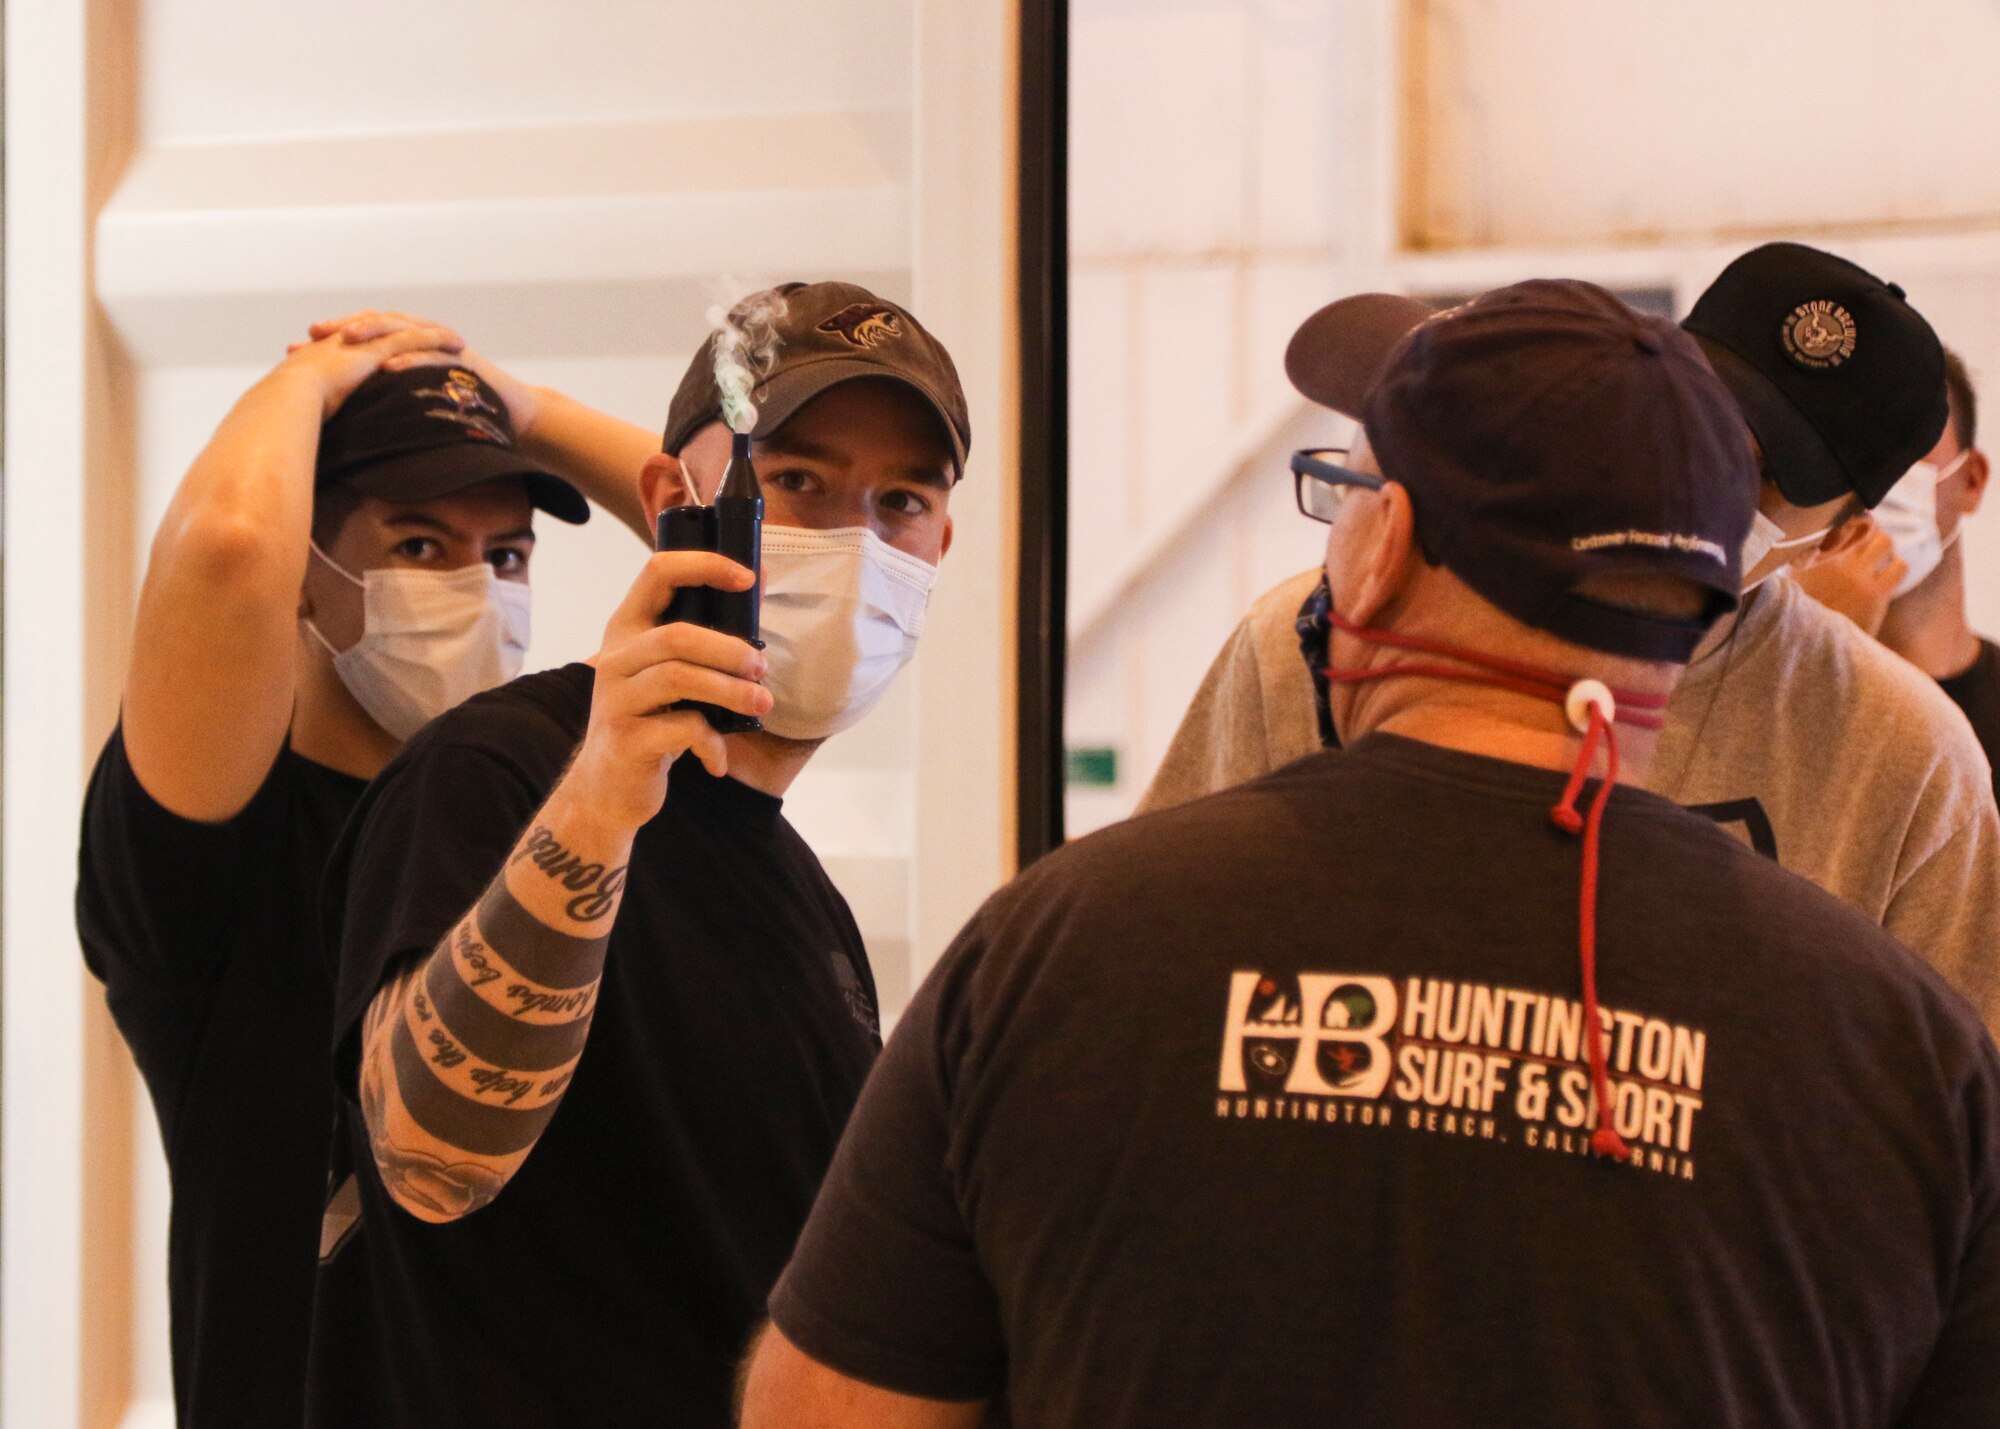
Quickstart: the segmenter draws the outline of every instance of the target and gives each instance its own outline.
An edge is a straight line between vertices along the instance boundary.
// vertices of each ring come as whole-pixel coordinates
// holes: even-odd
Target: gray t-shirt
[[[1752,593],[1730,637],[1690,666],[1675,694],[1648,788],[1710,816],[1756,848],[1862,911],[1936,967],[2000,1031],[2000,823],[1985,755],[1962,714],[1928,677],[1781,577]],[[1311,684],[1292,623],[1320,573],[1295,575],[1262,598],[1217,656],[1139,809],[1166,809],[1277,768],[1320,747]]]

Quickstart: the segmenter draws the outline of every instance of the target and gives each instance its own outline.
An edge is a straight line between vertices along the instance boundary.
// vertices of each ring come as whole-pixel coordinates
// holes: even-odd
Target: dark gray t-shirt
[[[1017,1426],[1231,1424],[1931,1426],[2000,1424],[2000,1059],[1963,999],[1868,920],[1694,816],[1634,789],[1614,793],[1602,843],[1599,970],[1619,1128],[1639,1151],[1632,1166],[1594,1157],[1578,998],[1579,842],[1550,823],[1562,776],[1379,735],[1202,801],[1114,828],[1053,855],[988,903],[923,987],[872,1076],[771,1310],[783,1332],[819,1361],[882,1387],[936,1398],[1004,1398]]]

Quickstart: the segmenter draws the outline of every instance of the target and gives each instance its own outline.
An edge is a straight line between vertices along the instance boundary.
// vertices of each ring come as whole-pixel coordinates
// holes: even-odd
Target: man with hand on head
[[[754,451],[764,493],[763,648],[686,622],[658,623],[679,588],[747,589],[754,574],[710,552],[660,552],[644,565],[592,661],[531,676],[465,704],[421,734],[372,786],[332,862],[327,905],[340,958],[336,1022],[344,1140],[360,1167],[361,1231],[321,1269],[309,1423],[321,1426],[727,1426],[733,1373],[880,1044],[872,976],[848,907],[781,813],[781,797],[822,741],[865,715],[913,651],[952,526],[946,507],[970,438],[963,394],[946,351],[904,310],[852,285],[818,282],[755,295],[738,313],[770,313],[776,353],[758,388]],[[715,496],[731,456],[711,352],[703,350],[672,400],[663,442],[634,474],[647,513]],[[686,699],[761,718],[763,731],[720,735]]]
[[[534,509],[577,523],[589,515],[583,496],[518,450],[499,396],[461,367],[381,372],[393,356],[421,351],[449,365],[460,341],[449,329],[398,318],[394,330],[301,344],[238,401],[184,477],[156,535],[138,605],[120,715],[89,785],[83,817],[77,913],[82,948],[146,1082],[161,1127],[172,1189],[168,1271],[175,1401],[180,1425],[264,1428],[301,1422],[312,1289],[334,1112],[327,1033],[332,1007],[316,899],[328,851],[365,784],[424,721],[458,699],[513,677],[527,645]]]
[[[1867,587],[1850,560],[1819,562],[1800,579],[1802,587],[1877,635],[1881,642],[1932,677],[1967,717],[1991,764],[2000,765],[2000,647],[1976,634],[1967,621],[1964,555],[1959,539],[1965,520],[1979,509],[1990,472],[1989,460],[1976,444],[1977,397],[1962,359],[1948,350],[1944,358],[1950,417],[1934,448],[1890,490],[1873,514],[1892,546],[1898,578],[1886,593],[1885,607],[1871,626],[1855,595]]]
[[[1756,848],[1864,912],[1929,961],[2000,1027],[2000,830],[1986,760],[1965,721],[1933,684],[1785,579],[1772,579],[1835,541],[1846,517],[1872,506],[1937,440],[1946,419],[1942,346],[1899,289],[1839,258],[1801,245],[1775,242],[1743,255],[1724,270],[1683,321],[1731,392],[1759,452],[1763,478],[1756,521],[1742,558],[1746,598],[1697,651],[1673,701],[1647,788],[1712,817]],[[1293,760],[1335,739],[1312,671],[1323,666],[1326,629],[1318,574],[1302,573],[1263,598],[1214,663],[1139,810],[1164,809]],[[1314,391],[1315,326],[1306,324],[1286,358],[1295,383],[1347,416],[1360,415],[1336,393]]]
[[[1759,480],[1732,401],[1687,335],[1585,283],[1533,281],[1399,331],[1396,299],[1341,303],[1314,318],[1309,396],[1344,389],[1365,422],[1344,464],[1301,453],[1300,507],[1329,523],[1332,713],[1344,746],[1212,798],[1110,828],[1050,855],[985,905],[922,987],[869,1082],[771,1309],[746,1385],[744,1429],[972,1429],[996,1403],[1019,1429],[1148,1429],[1160,1425],[1750,1424],[1800,1429],[1992,1424],[2000,1414],[2000,1059],[1964,999],[1866,919],[1693,814],[1637,789],[1682,663],[1737,596]]]

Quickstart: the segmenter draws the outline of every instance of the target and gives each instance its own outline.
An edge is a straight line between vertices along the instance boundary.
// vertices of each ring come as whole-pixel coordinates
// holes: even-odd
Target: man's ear
[[[1969,453],[1962,469],[1962,476],[1965,483],[1965,493],[1961,518],[1972,515],[1979,509],[1991,472],[1989,461],[1984,451],[1976,448]]]
[[[955,529],[952,517],[947,513],[944,519],[944,524],[939,554],[940,563],[951,548]]]
[[[681,464],[676,457],[658,452],[648,457],[642,467],[639,477],[639,496],[649,518],[655,518],[664,510],[687,504],[689,500],[688,491]]]
[[[1380,489],[1358,497],[1367,504],[1354,515],[1357,523],[1348,552],[1352,571],[1341,614],[1355,624],[1368,624],[1405,588],[1416,555],[1413,511],[1406,488],[1392,481]]]

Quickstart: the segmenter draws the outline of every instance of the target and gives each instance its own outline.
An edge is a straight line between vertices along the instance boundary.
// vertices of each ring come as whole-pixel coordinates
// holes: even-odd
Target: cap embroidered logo
[[[861,302],[848,305],[817,325],[819,331],[837,335],[852,346],[859,348],[873,348],[902,335],[900,321],[896,312],[884,305]]]
[[[1857,328],[1853,317],[1843,306],[1829,299],[1816,299],[1801,304],[1793,310],[1784,323],[1782,337],[1786,354],[1797,365],[1810,369],[1828,369],[1838,367],[1851,357],[1856,347]]]
[[[506,446],[512,445],[507,433],[482,413],[497,413],[497,409],[480,394],[478,378],[465,369],[448,369],[442,388],[415,389],[411,393],[412,397],[442,399],[449,407],[426,409],[425,416],[461,424],[472,437]]]

